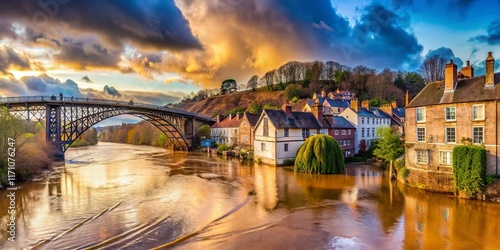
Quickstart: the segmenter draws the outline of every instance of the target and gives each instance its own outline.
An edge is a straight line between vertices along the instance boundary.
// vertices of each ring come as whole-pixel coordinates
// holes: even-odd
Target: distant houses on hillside
[[[217,116],[217,121],[212,127],[212,139],[219,144],[226,144],[243,148],[254,148],[254,159],[259,159],[264,163],[274,165],[280,165],[295,159],[297,150],[309,136],[317,134],[328,134],[335,138],[340,145],[345,157],[355,156],[360,150],[367,150],[373,141],[377,139],[376,131],[377,127],[387,127],[392,126],[402,132],[405,116],[404,108],[397,107],[395,102],[383,106],[379,108],[370,108],[368,101],[364,101],[360,104],[353,93],[346,91],[336,91],[327,95],[323,92],[308,100],[301,112],[293,111],[291,105],[283,104],[282,108],[277,110],[266,109],[260,114],[243,113],[225,117]]]

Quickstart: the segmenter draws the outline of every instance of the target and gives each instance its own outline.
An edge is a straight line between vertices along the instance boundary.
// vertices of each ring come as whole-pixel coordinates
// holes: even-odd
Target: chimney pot
[[[292,113],[292,106],[288,103],[286,103],[282,105],[282,110],[285,111],[286,114],[289,115]]]

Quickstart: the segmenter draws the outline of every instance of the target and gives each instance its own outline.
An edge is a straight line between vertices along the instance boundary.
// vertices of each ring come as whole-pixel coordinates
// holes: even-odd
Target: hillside
[[[275,105],[281,107],[281,105],[287,101],[284,91],[268,91],[263,89],[259,89],[254,92],[250,90],[207,98],[201,101],[182,102],[174,105],[175,108],[183,109],[192,112],[194,112],[209,116],[213,116],[216,114],[223,114],[235,108],[244,108],[248,109],[254,103],[260,104],[263,106],[267,104]],[[302,109],[305,103],[305,100],[299,100],[298,102],[292,105],[294,111],[298,111]]]

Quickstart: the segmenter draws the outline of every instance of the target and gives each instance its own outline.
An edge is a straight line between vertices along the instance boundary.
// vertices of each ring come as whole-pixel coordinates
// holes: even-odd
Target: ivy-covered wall
[[[486,151],[484,147],[465,145],[463,146],[456,146],[453,150],[453,171],[455,190],[465,193],[466,195],[470,197],[484,189],[486,182]]]

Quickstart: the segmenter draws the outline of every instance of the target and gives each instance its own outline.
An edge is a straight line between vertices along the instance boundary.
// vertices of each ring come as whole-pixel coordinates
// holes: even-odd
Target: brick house
[[[258,120],[259,120],[260,114],[253,114],[246,112],[243,115],[239,128],[239,143],[242,147],[253,148],[254,136],[254,135],[253,131]]]
[[[329,130],[329,135],[333,137],[340,145],[344,155],[346,157],[354,156],[355,152],[355,143],[356,127],[343,117],[339,116],[325,116],[332,126],[332,129]]]
[[[474,76],[474,69],[468,60],[461,72],[457,72],[457,66],[451,61],[445,67],[445,80],[430,83],[414,98],[406,108],[405,131],[405,157],[406,165],[410,170],[410,182],[426,185],[430,189],[440,191],[451,191],[453,185],[446,185],[441,183],[452,183],[452,151],[455,146],[468,142],[474,144],[483,144],[487,151],[487,174],[499,174],[498,148],[499,144],[498,127],[498,116],[500,111],[498,103],[500,96],[500,74],[494,74],[494,59],[490,51],[486,60],[486,76]]]

